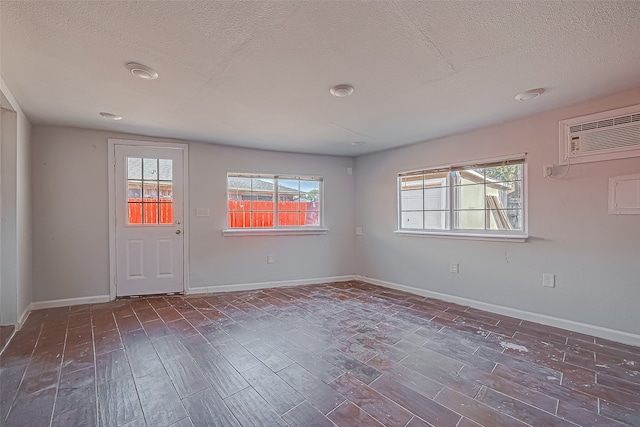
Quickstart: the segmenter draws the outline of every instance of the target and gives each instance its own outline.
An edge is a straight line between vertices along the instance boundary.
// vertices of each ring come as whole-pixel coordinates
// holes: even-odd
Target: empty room
[[[0,426],[234,426],[388,426],[399,427],[640,426],[640,1],[584,1],[128,1],[0,1]]]

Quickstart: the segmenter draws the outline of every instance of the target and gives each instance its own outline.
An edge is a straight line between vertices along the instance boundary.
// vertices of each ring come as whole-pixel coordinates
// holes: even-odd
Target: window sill
[[[250,236],[273,235],[322,235],[327,234],[329,230],[326,228],[263,228],[238,228],[236,229],[223,229],[222,232],[223,236]]]
[[[452,239],[471,240],[494,241],[506,241],[519,243],[526,242],[529,236],[527,234],[517,235],[483,234],[478,233],[444,232],[418,231],[412,230],[397,230],[393,232],[398,235],[407,236],[441,238]]]

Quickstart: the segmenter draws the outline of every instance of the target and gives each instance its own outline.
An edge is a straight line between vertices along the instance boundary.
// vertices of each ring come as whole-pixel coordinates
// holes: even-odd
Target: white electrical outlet
[[[274,256],[272,255],[267,255],[267,264],[273,264],[274,262]]]
[[[451,263],[450,266],[450,273],[457,274],[459,273],[459,264],[457,263]]]
[[[356,235],[361,236],[363,235],[363,228],[361,227],[356,227]]]
[[[543,177],[547,178],[553,175],[553,165],[547,165],[543,166]]]
[[[555,274],[545,273],[543,273],[543,281],[542,285],[545,287],[554,288],[555,286]]]

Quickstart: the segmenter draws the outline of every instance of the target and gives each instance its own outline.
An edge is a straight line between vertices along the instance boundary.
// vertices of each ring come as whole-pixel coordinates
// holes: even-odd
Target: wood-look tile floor
[[[110,303],[34,311],[0,357],[0,424],[4,426],[287,426],[434,426],[438,427],[503,426],[640,426],[640,349],[588,336],[358,282],[347,282],[310,286],[182,297],[178,296],[121,300]]]

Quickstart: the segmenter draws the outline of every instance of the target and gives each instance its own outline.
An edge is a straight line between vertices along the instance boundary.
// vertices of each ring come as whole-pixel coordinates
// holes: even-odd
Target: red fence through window
[[[128,208],[129,224],[173,224],[173,203],[170,201],[165,202],[152,198],[144,198],[144,210],[143,207],[143,200],[139,198],[128,198]]]
[[[229,228],[270,228],[274,227],[274,202],[266,201],[228,200],[228,224]],[[292,226],[319,225],[318,219],[319,217],[318,209],[319,205],[317,202],[278,202],[278,226]]]

